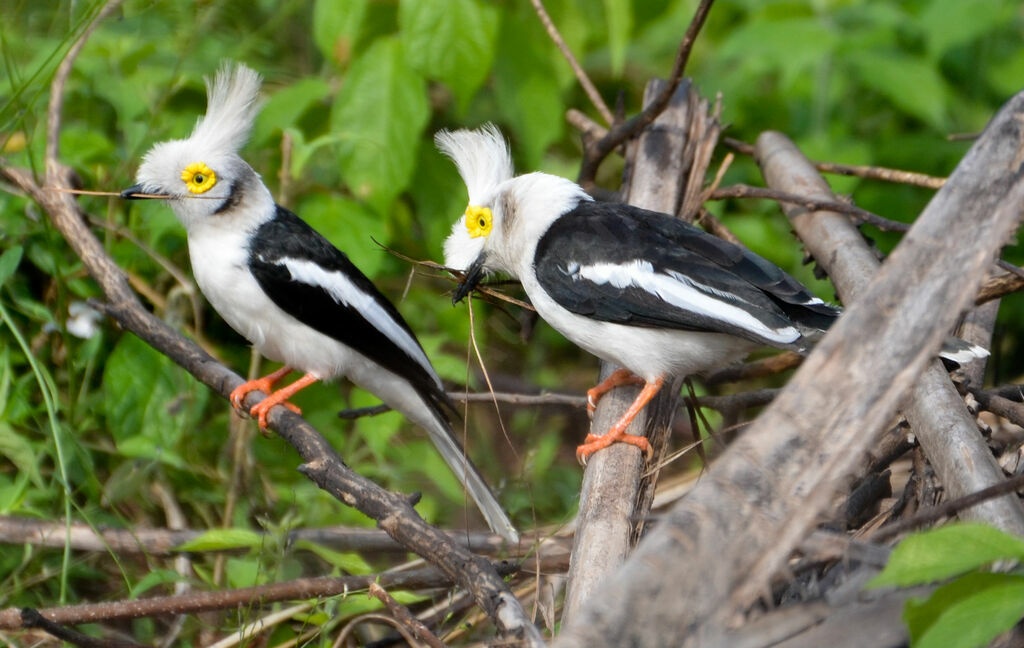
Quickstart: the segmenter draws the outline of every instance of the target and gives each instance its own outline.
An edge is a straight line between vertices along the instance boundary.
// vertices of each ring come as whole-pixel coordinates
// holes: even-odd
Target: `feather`
[[[483,205],[494,190],[503,182],[512,178],[514,173],[512,161],[507,142],[497,128],[492,123],[487,123],[475,130],[439,131],[435,136],[435,145],[455,163],[459,173],[467,187],[470,205]]]
[[[260,108],[258,97],[262,79],[258,73],[243,65],[226,63],[221,66],[213,80],[206,78],[208,98],[207,113],[197,123],[189,139],[202,144],[207,150],[237,153],[247,140],[254,120]]]

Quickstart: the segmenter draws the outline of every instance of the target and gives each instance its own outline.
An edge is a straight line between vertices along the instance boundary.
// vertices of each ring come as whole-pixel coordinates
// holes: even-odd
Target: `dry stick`
[[[245,608],[283,601],[312,599],[342,595],[365,589],[375,582],[392,590],[416,590],[451,586],[455,582],[448,575],[432,566],[418,569],[357,576],[305,578],[253,587],[107,602],[72,605],[39,610],[45,619],[64,625],[87,623],[170,614],[184,614],[204,611]],[[23,627],[20,608],[8,608],[0,611],[0,630],[11,630]],[[505,561],[490,564],[497,574],[510,575],[518,572],[518,567]]]
[[[636,447],[623,444],[614,444],[590,457],[584,474],[565,601],[563,608],[563,623],[569,622],[589,599],[600,594],[599,581],[623,562],[634,544],[634,520],[646,518],[646,512],[634,508],[641,495],[641,477],[645,470],[643,454]],[[682,166],[689,112],[688,86],[673,97],[673,106],[658,117],[657,128],[645,131],[631,151],[636,154],[626,192],[632,205],[674,214],[682,198],[686,169]],[[652,436],[650,432],[667,429],[678,398],[679,382],[675,381],[663,391],[630,425],[626,433]],[[622,386],[608,393],[598,403],[591,428],[592,434],[603,434],[622,417],[639,392],[639,386]],[[645,103],[650,103],[664,88],[664,82],[652,81],[645,92]],[[604,379],[617,368],[610,363],[602,361],[599,378]],[[664,443],[652,442],[655,465],[659,465]]]
[[[811,161],[817,170],[824,172],[879,180],[896,183],[907,184],[933,189],[939,189],[946,182],[946,178],[932,176],[921,173],[876,166],[850,165],[829,162]],[[732,138],[726,137],[722,140],[726,146],[744,154],[753,156],[755,147],[748,143]]]
[[[444,533],[426,523],[418,514],[408,498],[386,490],[350,469],[318,431],[299,416],[282,407],[271,410],[270,427],[295,448],[304,461],[298,469],[320,487],[344,503],[375,519],[379,526],[407,548],[428,560],[461,585],[469,590],[503,635],[522,640],[526,645],[540,646],[544,644],[541,634],[489,562],[452,543]],[[40,204],[102,289],[110,303],[107,311],[124,327],[176,362],[224,397],[242,382],[241,378],[147,311],[129,287],[124,274],[85,224],[83,215],[70,195],[53,190],[69,187],[69,170],[57,160],[63,90],[75,57],[96,25],[120,3],[113,0],[99,12],[96,20],[72,47],[58,68],[52,84],[48,113],[45,188],[38,187],[26,170],[5,168],[2,173]],[[264,398],[265,394],[253,391],[245,400],[245,408],[251,407]]]
[[[530,0],[540,20],[552,41],[553,41],[569,64],[581,86],[594,106],[609,125],[615,122],[614,116],[603,100],[596,88],[566,43],[544,7],[541,0]]]
[[[970,393],[975,397],[982,409],[1007,419],[1016,425],[1024,427],[1024,404],[1010,400],[990,391],[975,389],[969,389]]]
[[[609,153],[633,136],[641,132],[654,121],[669,104],[682,79],[690,52],[709,12],[714,0],[701,0],[680,44],[668,82],[661,89],[660,93],[652,101],[646,102],[642,112],[627,121],[615,125],[605,136],[598,140],[585,143],[584,155],[578,180],[579,184],[587,187],[592,184],[599,166]]]
[[[975,305],[980,305],[992,300],[1001,298],[1001,297],[1024,290],[1024,278],[1012,273],[1006,273],[988,279],[979,290],[975,299]]]
[[[800,354],[792,351],[787,351],[762,359],[729,367],[709,373],[704,378],[703,383],[709,386],[745,380],[773,375],[800,365],[804,359]]]
[[[368,595],[378,599],[388,608],[395,620],[405,627],[414,638],[423,642],[432,648],[444,648],[444,644],[418,619],[413,615],[407,607],[399,603],[382,587],[376,583],[370,583]]]
[[[688,495],[663,517],[624,566],[604,583],[610,597],[593,599],[553,644],[558,647],[721,645],[723,634],[750,602],[765,593],[770,581],[830,503],[836,489],[857,466],[864,451],[892,416],[977,288],[995,256],[1017,224],[1024,199],[1024,175],[1017,160],[1024,143],[1024,96],[1021,92],[1000,111],[865,290],[823,338],[779,396],[723,454]],[[761,164],[778,164],[777,156],[787,157],[777,134],[763,135]]]
[[[904,406],[905,415],[950,497],[960,497],[1003,480],[1002,472],[979,433],[975,422],[939,360],[933,360],[915,384],[912,397]],[[877,273],[878,261],[852,223],[840,215],[824,211],[813,213],[798,207],[783,205],[784,209],[810,252],[826,270],[846,304],[855,303]],[[758,139],[758,159],[769,185],[787,191],[802,190],[813,200],[828,200],[832,197],[827,184],[787,139],[780,135],[768,133]],[[1012,532],[1024,533],[1024,510],[1016,498],[1009,496],[972,509],[969,516]],[[942,241],[953,241],[943,236]]]
[[[712,200],[720,200],[730,198],[761,198],[774,200],[782,204],[795,205],[816,211],[823,211],[827,210],[852,216],[859,221],[876,227],[884,231],[905,232],[911,228],[909,224],[886,219],[873,213],[850,204],[833,199],[829,200],[817,199],[808,196],[770,188],[758,187],[740,184],[720,188],[711,193],[708,198]]]
[[[944,518],[959,514],[986,501],[998,497],[1016,492],[1024,487],[1024,475],[1017,475],[979,491],[954,499],[945,501],[935,506],[922,510],[907,518],[881,527],[862,540],[873,543],[880,543],[885,542],[904,533],[938,521]]]

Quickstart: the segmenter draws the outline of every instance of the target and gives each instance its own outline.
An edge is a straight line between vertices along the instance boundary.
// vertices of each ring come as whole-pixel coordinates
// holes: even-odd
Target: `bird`
[[[691,376],[735,361],[764,345],[805,353],[842,312],[824,301],[778,266],[739,245],[723,240],[672,216],[621,203],[597,202],[572,180],[541,172],[515,175],[508,143],[493,123],[475,129],[441,130],[434,135],[437,148],[453,161],[468,191],[468,208],[455,222],[444,244],[445,265],[463,273],[452,303],[462,300],[486,274],[500,272],[517,277],[539,316],[572,342],[592,354],[621,367],[587,392],[587,407],[591,417],[600,397],[621,384],[644,385],[626,413],[602,436],[589,434],[575,452],[583,464],[593,453],[618,441],[634,445],[650,456],[651,446],[644,436],[626,434],[627,426],[672,376]],[[954,339],[944,356],[956,362],[987,355],[987,350]]]
[[[239,156],[259,109],[260,75],[244,65],[225,63],[207,83],[208,107],[188,138],[157,143],[145,155],[136,174],[136,184],[120,192],[123,198],[159,197],[169,205],[186,230],[190,262],[199,289],[222,318],[264,356],[284,366],[266,376],[242,384],[230,393],[230,403],[240,410],[247,394],[257,390],[270,394],[248,411],[265,430],[268,412],[279,404],[299,414],[300,410],[287,399],[313,383],[344,376],[426,430],[437,449],[475,501],[491,529],[513,544],[519,540],[516,530],[476,468],[466,456],[451,427],[458,413],[411,328],[395,307],[343,253],[296,214],[277,204],[258,173]],[[294,383],[275,391],[274,386],[293,370],[304,373]]]

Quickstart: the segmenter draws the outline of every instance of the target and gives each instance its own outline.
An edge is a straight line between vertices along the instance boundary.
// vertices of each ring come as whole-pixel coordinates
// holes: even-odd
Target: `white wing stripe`
[[[286,266],[294,280],[310,285],[323,288],[336,302],[344,304],[359,311],[361,315],[421,366],[438,381],[436,374],[425,354],[415,339],[408,334],[372,296],[358,289],[348,277],[337,271],[327,271],[320,266],[310,261],[291,258],[283,258],[276,263]]]
[[[676,274],[672,276],[655,272],[650,261],[636,260],[625,264],[599,263],[569,268],[574,280],[582,278],[598,284],[608,284],[618,288],[637,287],[676,307],[703,315],[710,318],[728,323],[753,332],[767,340],[780,343],[794,342],[801,334],[792,326],[779,329],[769,327],[741,307],[715,298],[710,295],[717,294],[725,296],[722,292],[700,284],[687,277]]]

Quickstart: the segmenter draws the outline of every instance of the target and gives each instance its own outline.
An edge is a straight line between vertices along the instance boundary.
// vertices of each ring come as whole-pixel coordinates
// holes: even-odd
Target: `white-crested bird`
[[[197,284],[216,311],[265,357],[285,364],[280,370],[235,388],[229,398],[238,409],[249,392],[259,390],[270,394],[249,411],[265,429],[268,411],[277,404],[299,411],[287,398],[316,381],[344,376],[427,430],[435,446],[474,499],[491,529],[512,542],[518,541],[516,531],[476,468],[469,462],[449,423],[456,410],[416,337],[394,306],[350,260],[324,237],[289,210],[277,205],[256,171],[239,156],[258,110],[259,74],[244,66],[224,66],[207,85],[208,109],[188,138],[156,144],[145,156],[136,176],[137,184],[121,193],[127,199],[141,193],[156,195],[167,202],[186,229],[190,259]],[[305,374],[288,386],[273,392],[273,385],[294,369]]]
[[[594,355],[623,367],[588,392],[588,409],[592,413],[598,399],[620,383],[643,383],[643,388],[624,416],[603,436],[589,435],[576,452],[581,460],[616,441],[630,443],[649,453],[650,446],[644,437],[625,434],[628,425],[671,376],[696,374],[727,364],[764,345],[804,352],[841,313],[810,293],[808,289],[777,266],[746,249],[716,237],[671,216],[623,204],[596,202],[573,181],[541,172],[515,176],[507,142],[492,124],[474,130],[440,131],[434,142],[455,164],[468,190],[469,205],[452,229],[444,247],[446,266],[465,271],[452,302],[460,301],[487,272],[503,272],[518,278],[537,313],[568,339]],[[987,355],[987,351],[956,340],[944,356],[956,361]]]

